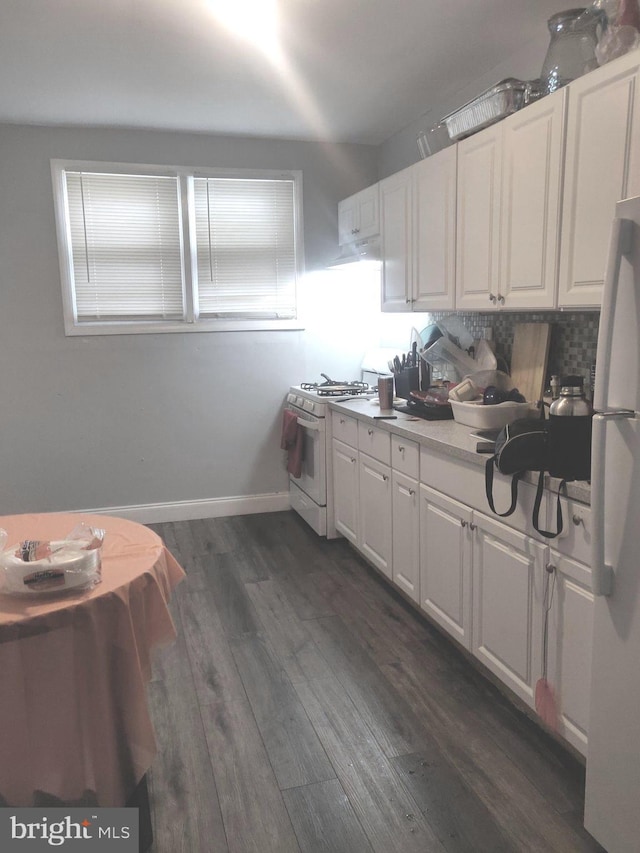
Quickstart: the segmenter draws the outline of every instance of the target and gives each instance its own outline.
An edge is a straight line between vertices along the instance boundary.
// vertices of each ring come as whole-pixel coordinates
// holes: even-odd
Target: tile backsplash
[[[597,339],[600,314],[595,311],[569,312],[554,312],[533,312],[511,313],[507,312],[485,313],[456,312],[456,315],[475,338],[485,337],[485,329],[491,328],[497,356],[505,360],[510,366],[515,327],[519,323],[548,322],[551,326],[551,337],[546,382],[547,386],[552,374],[564,375],[569,374],[578,374],[584,376],[586,389],[590,387],[590,372],[596,358]],[[425,319],[424,325],[451,316],[446,312],[434,312],[422,315]]]

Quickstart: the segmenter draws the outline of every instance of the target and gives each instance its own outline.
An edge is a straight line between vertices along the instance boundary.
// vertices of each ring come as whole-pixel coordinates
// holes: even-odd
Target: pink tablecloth
[[[102,556],[102,583],[90,590],[60,597],[18,598],[0,594],[0,805],[31,806],[37,790],[69,802],[95,795],[100,806],[123,806],[151,764],[157,748],[147,705],[146,684],[150,677],[150,654],[155,646],[175,640],[175,629],[167,606],[172,590],[185,574],[154,532],[134,522],[103,516],[68,514],[43,514],[0,517],[0,528],[7,529],[9,545],[24,539],[60,540],[81,521],[106,530]]]

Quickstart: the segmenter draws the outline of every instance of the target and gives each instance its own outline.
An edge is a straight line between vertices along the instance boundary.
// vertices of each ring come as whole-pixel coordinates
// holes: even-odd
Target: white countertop
[[[394,411],[395,419],[375,419],[376,415],[380,415],[378,401],[355,397],[343,402],[329,401],[330,409],[351,415],[357,419],[370,421],[379,428],[415,441],[421,445],[446,455],[464,460],[484,469],[487,455],[476,453],[477,438],[470,435],[475,429],[457,423],[453,420],[431,421],[414,417],[405,413]],[[584,481],[575,481],[567,484],[567,497],[586,504],[590,504],[590,484]],[[555,493],[559,488],[560,480],[546,476],[545,487]],[[522,479],[537,484],[537,474],[528,473]]]

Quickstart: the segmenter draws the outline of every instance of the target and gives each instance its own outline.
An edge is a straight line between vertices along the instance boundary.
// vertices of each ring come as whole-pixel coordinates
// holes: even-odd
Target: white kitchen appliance
[[[585,828],[611,853],[636,853],[640,848],[640,526],[638,519],[640,504],[640,196],[618,203],[614,220],[599,331],[595,385],[592,454],[592,575],[595,598],[590,717],[586,775]]]
[[[347,382],[335,382],[325,376],[326,381],[319,383],[304,383],[299,386],[292,386],[287,396],[285,406],[296,413],[298,418],[298,428],[303,430],[302,474],[299,478],[289,476],[291,508],[300,514],[319,535],[327,535],[327,469],[330,446],[328,400],[343,401],[370,393],[369,385],[361,381]]]

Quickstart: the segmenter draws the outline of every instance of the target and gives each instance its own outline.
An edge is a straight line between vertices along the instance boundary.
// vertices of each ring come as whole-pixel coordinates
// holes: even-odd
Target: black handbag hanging
[[[519,419],[505,426],[496,439],[494,455],[487,460],[485,466],[485,489],[488,502],[492,512],[500,517],[510,516],[515,510],[517,503],[519,482],[526,471],[538,472],[538,481],[532,519],[535,530],[541,535],[547,538],[556,538],[563,530],[562,510],[560,502],[560,491],[564,489],[565,479],[561,482],[557,497],[556,524],[556,532],[540,529],[539,516],[544,488],[544,474],[548,470],[549,450],[549,435],[546,421],[542,417]],[[501,473],[512,476],[511,485],[511,504],[505,512],[496,511],[493,495],[494,467]]]

